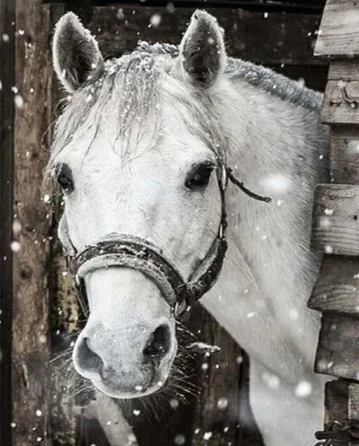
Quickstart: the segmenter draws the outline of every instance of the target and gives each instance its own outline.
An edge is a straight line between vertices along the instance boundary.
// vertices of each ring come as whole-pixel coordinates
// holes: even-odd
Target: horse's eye
[[[186,188],[193,190],[201,189],[208,185],[211,174],[213,170],[214,166],[211,162],[205,162],[195,166],[192,170],[187,176],[185,183]]]
[[[74,186],[71,169],[65,164],[60,164],[62,165],[56,166],[55,171],[57,180],[60,186],[65,193],[69,193],[73,191],[74,187]]]

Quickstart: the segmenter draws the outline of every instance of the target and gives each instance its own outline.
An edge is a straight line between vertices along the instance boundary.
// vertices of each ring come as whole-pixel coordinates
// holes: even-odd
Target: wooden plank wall
[[[15,80],[13,92],[16,105],[14,125],[15,130],[14,147],[14,220],[17,226],[14,236],[17,242],[13,265],[13,309],[12,332],[13,339],[12,358],[12,404],[13,416],[12,443],[21,446],[38,443],[52,445],[51,436],[48,362],[50,358],[49,291],[47,276],[50,257],[50,245],[49,238],[52,222],[43,201],[42,182],[47,158],[46,133],[51,121],[51,92],[52,74],[48,43],[50,28],[50,7],[41,7],[41,1],[16,0],[16,11],[14,32],[16,37]]]
[[[63,276],[64,262],[56,236],[56,214],[51,214],[43,202],[42,180],[51,134],[48,130],[52,123],[58,91],[53,79],[49,46],[53,23],[63,10],[61,5],[41,5],[41,0],[16,0],[16,13],[13,21],[9,14],[0,16],[7,27],[16,31],[16,46],[8,48],[9,60],[2,67],[9,67],[8,73],[13,73],[11,63],[16,60],[16,80],[0,71],[10,106],[4,112],[4,91],[1,104],[2,136],[1,167],[14,163],[13,189],[1,189],[1,193],[14,208],[1,208],[1,213],[8,218],[6,229],[1,235],[2,248],[10,252],[7,268],[10,276],[1,305],[6,304],[7,316],[11,310],[10,299],[14,309],[12,361],[12,414],[9,413],[9,363],[2,361],[0,379],[1,386],[2,426],[9,426],[10,420],[17,425],[12,428],[12,445],[44,444],[49,445],[105,446],[107,442],[95,423],[86,421],[80,415],[75,438],[75,406],[85,403],[82,395],[74,397],[74,388],[69,386],[63,363],[49,367],[49,359],[54,351],[61,354],[64,341],[76,329],[77,307],[68,276]],[[133,424],[141,446],[169,446],[179,434],[185,437],[186,445],[199,446],[205,444],[210,446],[235,445],[247,446],[260,444],[260,437],[255,429],[248,410],[248,366],[241,368],[242,351],[201,307],[197,307],[188,325],[197,339],[220,346],[222,351],[208,358],[201,355],[188,363],[193,395],[187,396],[188,404],[182,403],[179,397],[179,408],[173,409],[166,401],[157,417],[146,412],[140,402],[135,402],[127,409],[127,417]],[[211,10],[226,30],[229,54],[273,67],[296,78],[304,77],[309,85],[319,89],[324,86],[327,68],[324,60],[319,62],[312,58],[312,49],[319,20],[317,16],[250,13],[241,10]],[[179,42],[192,10],[178,9],[174,15],[168,8],[124,7],[93,8],[84,19],[98,39],[102,50],[107,57],[119,55],[134,48],[139,40]],[[13,212],[22,227],[15,235],[20,247],[12,262],[9,246],[12,236]],[[16,108],[13,122],[12,111],[15,96],[15,85],[25,104]],[[15,127],[15,138],[5,132],[4,119],[7,115]],[[150,26],[150,18],[156,13],[161,14],[161,24],[155,28]],[[1,327],[1,343],[9,334],[10,324]],[[237,421],[244,411],[249,423],[243,426]],[[218,403],[224,397],[229,404],[222,409]],[[134,408],[141,408],[141,416],[133,415]],[[208,441],[203,437],[206,431],[213,433]],[[1,0],[1,13],[9,2]],[[11,430],[1,427],[3,438]],[[9,347],[4,350],[9,360]]]
[[[313,50],[320,21],[320,16],[316,15],[248,12],[238,9],[207,8],[208,12],[216,16],[226,33],[226,46],[229,56],[237,57],[267,66],[296,79],[303,78],[311,88],[324,90],[328,64],[326,60],[313,58]],[[116,5],[111,7],[94,7],[88,23],[93,33],[97,36],[101,49],[107,57],[114,57],[132,49],[137,45],[138,40],[144,40],[152,42],[163,41],[170,43],[178,43],[182,34],[185,30],[194,9],[183,8],[173,11],[168,8],[139,7],[127,6],[120,7]],[[159,25],[155,27],[150,24],[151,17],[155,14],[159,14],[161,18]]]
[[[12,252],[11,248],[13,211],[13,192],[12,188],[13,178],[13,171],[14,105],[13,94],[11,89],[15,81],[15,70],[14,66],[15,42],[12,23],[15,19],[15,8],[13,3],[0,0],[0,28],[1,32],[0,47],[0,120],[1,131],[0,136],[0,259],[0,344],[0,403],[1,407],[0,414],[0,445],[10,444],[11,426],[11,331],[12,309]],[[3,36],[9,36],[9,41],[5,40]]]

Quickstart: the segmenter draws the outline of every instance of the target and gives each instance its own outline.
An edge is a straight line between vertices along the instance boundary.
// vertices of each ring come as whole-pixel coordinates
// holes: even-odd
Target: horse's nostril
[[[83,338],[79,349],[78,350],[78,355],[77,359],[79,366],[85,370],[92,371],[97,371],[102,367],[103,362],[99,355],[92,350],[90,346],[89,338]]]
[[[153,359],[160,359],[166,355],[170,348],[170,328],[166,325],[161,325],[152,333],[146,346],[144,350],[144,356]]]

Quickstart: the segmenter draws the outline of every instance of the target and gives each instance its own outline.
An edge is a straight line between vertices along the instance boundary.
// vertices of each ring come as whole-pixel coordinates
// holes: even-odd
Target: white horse
[[[65,208],[59,231],[60,237],[70,256],[81,255],[74,268],[89,302],[89,318],[75,345],[73,359],[76,370],[112,399],[135,398],[155,392],[171,379],[171,368],[177,352],[176,314],[184,308],[174,302],[180,298],[176,280],[187,290],[187,282],[193,281],[203,296],[202,303],[248,353],[250,358],[250,400],[252,409],[267,446],[311,446],[314,441],[314,432],[322,427],[324,378],[312,373],[319,326],[319,316],[305,307],[320,266],[320,256],[310,251],[311,214],[315,185],[328,177],[328,131],[318,123],[321,95],[269,70],[226,56],[223,33],[215,19],[204,11],[196,11],[179,47],[162,44],[150,45],[143,43],[133,53],[104,63],[96,41],[71,12],[63,16],[57,24],[53,44],[53,62],[59,79],[72,96],[57,124],[49,166],[64,192]],[[253,191],[271,197],[271,203],[256,200],[225,179],[228,168]],[[221,272],[221,253],[224,243],[224,209],[227,214],[227,234],[228,248]],[[204,287],[198,276],[199,270],[207,274]],[[213,288],[207,292],[216,274],[219,278]]]

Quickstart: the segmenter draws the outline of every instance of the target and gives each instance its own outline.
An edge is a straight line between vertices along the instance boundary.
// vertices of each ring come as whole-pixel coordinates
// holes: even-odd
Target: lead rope
[[[234,175],[232,169],[228,167],[226,167],[227,174],[232,183],[239,187],[240,189],[250,197],[255,199],[259,201],[262,201],[267,203],[272,201],[272,197],[268,197],[262,196],[251,191],[246,187],[245,187],[243,183],[238,180]]]

